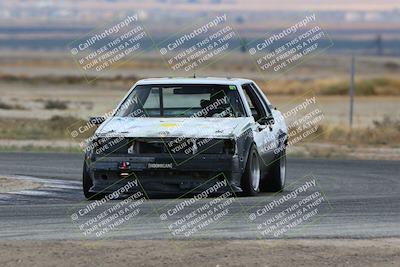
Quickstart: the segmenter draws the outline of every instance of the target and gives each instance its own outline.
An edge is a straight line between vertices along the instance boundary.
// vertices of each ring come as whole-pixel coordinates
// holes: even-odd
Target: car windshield
[[[166,85],[137,85],[134,89],[118,108],[114,116],[120,117],[241,117],[245,116],[243,110],[238,91],[235,85],[190,84],[170,84]]]

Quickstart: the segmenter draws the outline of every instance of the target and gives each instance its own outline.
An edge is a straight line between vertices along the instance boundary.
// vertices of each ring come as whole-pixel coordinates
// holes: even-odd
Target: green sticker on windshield
[[[231,90],[236,90],[236,86],[234,85],[230,85],[229,88]]]

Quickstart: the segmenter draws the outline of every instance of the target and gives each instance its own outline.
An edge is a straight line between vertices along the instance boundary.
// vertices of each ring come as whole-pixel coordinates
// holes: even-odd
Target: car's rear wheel
[[[283,150],[275,160],[272,164],[271,168],[269,170],[268,174],[262,182],[261,191],[270,192],[276,192],[280,191],[284,188],[285,184],[286,176],[286,150]]]
[[[259,191],[260,181],[261,176],[260,165],[259,157],[256,149],[254,145],[252,145],[251,149],[250,149],[246,165],[245,170],[242,177],[242,187],[244,194],[248,196],[252,196],[256,195]]]

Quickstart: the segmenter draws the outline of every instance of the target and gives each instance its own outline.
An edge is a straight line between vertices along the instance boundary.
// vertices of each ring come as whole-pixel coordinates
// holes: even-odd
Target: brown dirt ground
[[[129,240],[75,241],[0,241],[0,266],[112,266],[229,266],[380,266],[399,266],[400,258],[400,239],[348,240],[344,239],[330,240],[299,240],[279,240],[257,241],[253,240],[197,241],[175,241],[145,240],[139,241]]]
[[[29,181],[13,179],[0,176],[0,193],[4,193],[8,192],[17,191],[23,190],[36,188],[40,186],[40,184]]]

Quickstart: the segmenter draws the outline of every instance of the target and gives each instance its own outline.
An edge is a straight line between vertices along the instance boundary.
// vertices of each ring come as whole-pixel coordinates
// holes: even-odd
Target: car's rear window
[[[245,116],[238,92],[235,85],[192,84],[170,84],[166,85],[137,85],[125,100],[118,108],[115,116],[126,117],[220,117],[241,117]]]

